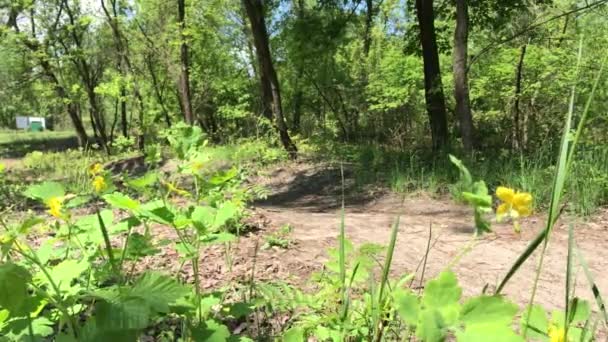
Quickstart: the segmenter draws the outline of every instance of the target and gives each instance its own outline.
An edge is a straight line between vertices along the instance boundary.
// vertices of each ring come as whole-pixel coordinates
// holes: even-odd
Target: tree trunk
[[[297,158],[297,148],[290,138],[283,114],[280,89],[277,75],[274,67],[270,50],[267,31],[264,18],[264,13],[262,0],[242,0],[250,22],[260,71],[260,77],[263,93],[263,106],[266,110],[270,109],[270,113],[274,116],[276,127],[279,133],[282,144],[289,154],[292,159]]]
[[[520,110],[520,102],[521,92],[523,77],[523,72],[524,62],[527,46],[525,43],[521,48],[520,56],[516,70],[516,78],[514,98],[513,113],[512,147],[515,149],[519,149],[521,147]]]
[[[184,36],[184,31],[186,26],[185,19],[185,0],[178,0],[178,20],[181,44],[180,49],[180,65],[181,71],[179,79],[179,86],[180,100],[182,104],[183,114],[185,122],[193,126],[195,120],[193,114],[190,93],[189,66],[189,57],[188,46]]]
[[[367,8],[365,22],[365,31],[364,36],[363,47],[364,57],[368,57],[371,45],[371,32],[372,28],[374,11],[373,4],[373,0],[366,0],[366,4]]]
[[[454,95],[456,103],[456,115],[459,120],[460,130],[463,147],[468,152],[472,151],[473,147],[473,132],[474,128],[470,104],[467,69],[468,49],[468,7],[467,0],[456,0],[456,27],[454,35],[454,53],[453,57],[454,91]]]
[[[123,85],[121,85],[120,95],[121,97],[120,101],[121,109],[121,127],[122,133],[125,138],[128,138],[128,128],[127,111],[127,107],[126,98],[127,94],[126,91],[126,87]]]
[[[433,4],[433,0],[416,0],[416,4],[417,16],[420,29],[420,37],[422,49],[424,69],[425,91],[426,108],[428,113],[432,137],[432,142],[433,150],[437,151],[448,147],[448,140],[447,117],[439,61],[438,51],[435,34]]]

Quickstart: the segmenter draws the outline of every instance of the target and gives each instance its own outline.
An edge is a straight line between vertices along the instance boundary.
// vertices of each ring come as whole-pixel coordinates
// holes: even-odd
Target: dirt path
[[[388,244],[392,222],[401,213],[401,221],[392,270],[394,276],[415,271],[426,250],[430,224],[432,227],[432,247],[429,254],[425,278],[432,277],[442,271],[469,242],[473,231],[471,210],[465,206],[457,205],[449,201],[420,197],[403,199],[394,194],[355,188],[348,172],[345,178],[346,230],[348,238],[356,244],[371,243]],[[276,170],[259,180],[271,188],[271,195],[267,200],[257,203],[257,212],[268,219],[272,226],[290,225],[294,228],[291,236],[296,246],[283,252],[280,257],[283,261],[280,267],[286,271],[292,265],[311,270],[318,269],[326,257],[327,249],[335,246],[338,232],[341,200],[340,169],[301,164],[285,166]],[[479,294],[487,283],[490,290],[498,284],[514,261],[544,224],[543,217],[537,216],[523,221],[523,233],[517,237],[509,224],[494,224],[495,233],[485,236],[470,253],[466,254],[452,269],[457,273],[465,295]],[[563,308],[565,266],[567,250],[567,225],[573,219],[564,219],[555,230],[545,260],[544,271],[540,278],[536,301],[550,308]],[[604,210],[586,223],[576,223],[576,239],[590,265],[601,293],[608,294],[608,275],[604,271],[608,266],[608,251],[606,245],[608,234],[608,210]],[[520,304],[525,304],[529,299],[537,257],[528,260],[506,287],[505,294]],[[592,295],[580,268],[577,274],[577,294],[592,301]]]

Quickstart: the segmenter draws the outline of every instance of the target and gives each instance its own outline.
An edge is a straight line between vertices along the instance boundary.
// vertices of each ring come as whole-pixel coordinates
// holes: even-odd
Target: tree
[[[432,146],[435,151],[447,148],[449,142],[448,135],[446,109],[440,70],[439,59],[435,29],[434,18],[433,0],[416,0],[416,8],[418,21],[420,32],[420,39],[422,50],[424,69],[424,77],[426,106],[430,124],[432,137]]]
[[[281,97],[279,82],[270,51],[268,35],[265,22],[263,5],[262,0],[243,0],[243,4],[245,8],[251,27],[255,48],[259,66],[259,74],[262,91],[262,103],[264,115],[273,117],[283,146],[293,160],[297,157],[297,148],[290,138],[284,118]]]
[[[454,96],[456,103],[456,116],[459,121],[460,130],[463,147],[467,151],[473,150],[473,132],[474,128],[470,104],[468,78],[467,72],[469,21],[468,14],[468,0],[456,0],[456,26],[454,34],[453,71],[454,77]]]
[[[194,117],[192,107],[190,90],[189,63],[189,50],[185,35],[186,21],[186,15],[185,0],[178,0],[178,19],[180,39],[181,43],[180,46],[180,74],[178,84],[179,95],[180,95],[181,106],[185,122],[191,125],[194,125]]]

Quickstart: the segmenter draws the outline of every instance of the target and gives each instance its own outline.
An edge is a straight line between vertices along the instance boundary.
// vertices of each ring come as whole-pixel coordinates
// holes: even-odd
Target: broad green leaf
[[[105,342],[109,341],[116,342],[130,342],[137,341],[138,331],[134,329],[123,330],[114,328],[110,326],[109,329],[104,329],[104,327],[97,323],[94,317],[88,319],[84,326],[80,330],[79,342]],[[70,342],[74,340],[68,340],[65,342]]]
[[[459,301],[461,296],[462,290],[458,285],[456,277],[454,273],[450,271],[444,271],[436,278],[429,281],[426,285],[421,301],[423,309],[434,309],[439,311],[447,325],[453,324],[457,320],[459,309]]]
[[[139,233],[135,232],[130,235],[126,251],[126,255],[128,259],[132,260],[136,260],[142,257],[158,253],[159,249],[155,247],[152,241],[152,237],[147,237]]]
[[[145,302],[156,312],[163,313],[169,313],[169,305],[178,299],[192,292],[191,289],[188,287],[179,283],[174,277],[170,277],[156,272],[145,272],[128,291],[129,296],[145,298]]]
[[[30,273],[23,267],[10,262],[0,264],[0,307],[8,310],[12,312],[19,312],[20,309],[24,304],[28,296],[27,288],[27,284],[31,279]]]
[[[7,325],[8,332],[5,336],[11,341],[31,341],[30,337],[28,317],[22,317],[11,320]],[[43,337],[48,337],[54,333],[53,327],[54,323],[45,317],[39,317],[31,320],[31,326],[35,341],[44,341]]]
[[[30,229],[37,225],[42,223],[45,222],[43,218],[37,217],[29,217],[21,223],[18,229],[19,234],[23,234],[26,235],[28,234]]]
[[[43,183],[29,186],[25,191],[24,194],[27,197],[41,201],[46,202],[52,198],[57,197],[65,197],[65,191],[64,187],[60,183],[54,182],[45,182]]]
[[[172,225],[175,218],[175,214],[169,207],[163,206],[164,207],[159,207],[152,210],[147,210],[143,212],[143,215],[147,217],[154,222],[159,223],[165,225]]]
[[[149,172],[144,175],[140,177],[136,178],[129,178],[126,182],[127,185],[139,191],[141,191],[148,187],[149,187],[157,183],[158,179],[158,173],[156,172]]]
[[[226,171],[221,171],[210,178],[209,182],[210,184],[215,185],[220,185],[225,183],[232,179],[238,175],[238,170],[234,167]]]
[[[416,329],[416,336],[423,341],[428,342],[436,342],[443,341],[447,330],[446,325],[444,321],[440,312],[434,309],[425,309],[420,312],[419,316],[419,320]]]
[[[116,192],[102,196],[107,203],[115,208],[130,211],[134,211],[140,209],[140,203],[132,199],[128,196],[119,192]]]
[[[281,339],[285,342],[302,342],[305,340],[304,337],[304,330],[300,327],[293,327],[289,329],[283,334],[283,339]]]
[[[492,342],[524,342],[523,337],[519,336],[508,326],[500,324],[499,325],[489,323],[487,324],[475,324],[465,327],[464,331],[456,331],[456,337],[458,342],[484,342],[489,341],[490,337]]]
[[[217,322],[214,320],[209,320],[205,322],[205,327],[199,327],[195,328],[192,332],[193,337],[195,341],[221,342],[227,341],[231,336],[230,332],[226,326]]]
[[[69,259],[61,262],[50,269],[50,274],[53,280],[62,291],[69,293],[72,289],[72,282],[81,276],[85,271],[89,270],[91,266],[89,262],[85,259],[78,261],[73,259]],[[48,279],[42,274],[38,274],[37,278],[41,280],[44,284],[50,285]]]
[[[485,207],[491,207],[492,203],[492,198],[490,195],[484,194],[486,195],[481,195],[473,193],[467,192],[463,192],[462,194],[465,200],[470,204],[474,206]]]
[[[521,332],[526,328],[526,321],[528,324],[526,337],[533,338],[544,339],[548,330],[549,326],[549,322],[545,310],[539,305],[533,305],[531,309],[528,307],[525,308],[521,319]]]
[[[232,242],[236,240],[236,236],[234,234],[228,233],[217,233],[215,234],[209,234],[202,237],[201,237],[200,241],[207,245],[218,244],[230,242]]]
[[[460,319],[466,326],[480,324],[502,325],[507,326],[511,324],[518,310],[518,306],[510,302],[499,296],[489,296],[484,295],[472,298],[467,301],[462,307],[460,315]]]
[[[238,208],[232,201],[228,201],[223,203],[217,211],[214,223],[214,228],[220,228],[225,225],[231,220],[236,219],[239,212]]]
[[[191,218],[193,225],[201,232],[205,232],[209,229],[211,229],[215,220],[217,209],[207,206],[198,206],[192,211]]]
[[[250,304],[245,303],[241,302],[239,302],[229,305],[227,314],[237,319],[248,316],[253,311]]]
[[[573,312],[570,317],[571,317],[570,323],[577,323],[584,322],[589,319],[591,314],[591,310],[590,305],[588,301],[576,298],[571,301],[570,305]]]
[[[416,325],[420,309],[419,298],[413,293],[409,290],[399,288],[393,291],[393,295],[396,309],[399,314],[401,318],[406,324],[411,325]]]
[[[103,300],[97,301],[95,312],[95,317],[98,328],[104,331],[140,330],[146,328],[149,324],[151,316],[150,308],[144,298],[138,297],[132,297],[121,295],[116,291],[113,296],[108,296]]]

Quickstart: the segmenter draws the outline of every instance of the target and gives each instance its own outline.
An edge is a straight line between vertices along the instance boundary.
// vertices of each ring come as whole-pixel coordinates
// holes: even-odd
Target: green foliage
[[[473,182],[472,178],[468,170],[461,161],[450,154],[449,159],[457,167],[460,173],[460,185],[459,187],[461,191],[460,195],[464,201],[474,208],[475,219],[476,235],[480,235],[491,231],[491,225],[487,218],[483,216],[492,211],[492,197],[489,195],[487,186],[483,180]]]

